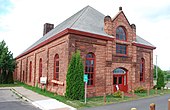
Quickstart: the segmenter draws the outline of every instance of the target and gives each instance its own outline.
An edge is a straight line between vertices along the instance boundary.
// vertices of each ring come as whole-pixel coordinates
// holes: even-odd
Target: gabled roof
[[[122,13],[127,21],[130,27],[130,24],[127,18],[122,10],[120,10],[113,19],[113,21]]]
[[[37,45],[53,36],[62,31],[68,28],[71,29],[73,29],[86,32],[92,33],[105,36],[109,37],[113,37],[109,35],[104,32],[104,19],[105,15],[104,15],[98,11],[93,8],[89,6],[87,6],[69,18],[64,21],[60,24],[56,26],[56,27],[46,34],[36,42],[27,49],[23,52],[25,52]]]
[[[38,45],[41,44],[45,45],[45,43],[44,42],[50,39],[56,35],[67,29],[77,30],[79,31],[86,32],[94,34],[99,35],[110,38],[113,38],[113,36],[111,36],[105,33],[104,28],[104,17],[106,16],[93,8],[89,6],[87,6],[75,14],[58,25],[56,27],[46,34],[36,42],[24,51],[19,57],[23,55],[29,53],[27,52],[34,48]],[[137,35],[135,44],[136,43],[142,44],[148,46],[153,46],[153,45],[138,36]],[[117,14],[117,16],[121,13],[125,14],[121,11]]]

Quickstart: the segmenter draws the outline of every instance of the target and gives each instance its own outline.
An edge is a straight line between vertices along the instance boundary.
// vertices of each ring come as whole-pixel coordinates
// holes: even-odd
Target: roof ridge
[[[88,8],[89,7],[91,7],[89,5],[87,6],[83,9],[83,11],[79,16],[78,18],[77,16],[77,18],[72,24],[70,27],[71,28],[80,18]]]

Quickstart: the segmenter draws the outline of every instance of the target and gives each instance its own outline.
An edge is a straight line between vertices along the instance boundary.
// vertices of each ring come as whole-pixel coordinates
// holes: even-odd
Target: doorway
[[[128,87],[127,82],[127,71],[125,69],[121,68],[115,68],[117,69],[113,70],[113,91],[115,92],[119,90],[125,92],[127,92]]]

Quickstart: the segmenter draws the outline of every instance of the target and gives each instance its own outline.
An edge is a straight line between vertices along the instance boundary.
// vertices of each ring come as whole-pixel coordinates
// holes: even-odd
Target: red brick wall
[[[95,60],[96,58],[95,64],[96,62],[95,71],[94,86],[90,87],[88,87],[88,97],[96,96],[100,96],[104,94],[102,93],[105,93],[105,73],[106,57],[106,41],[87,37],[74,35],[70,35],[70,44],[69,48],[70,52],[69,57],[71,57],[71,55],[75,50],[79,50],[81,51],[81,55],[83,59],[85,65],[85,58],[87,53],[91,52],[95,54]]]
[[[38,81],[39,77],[39,61],[41,57],[42,59],[42,76],[47,77],[48,79],[47,91],[48,90],[54,92],[61,95],[65,92],[66,86],[66,81],[65,83],[66,78],[66,74],[68,65],[68,35],[67,35],[54,41],[49,44],[42,47],[18,59],[17,60],[18,64],[17,65],[18,68],[16,69],[17,71],[17,77],[16,79],[20,80],[21,78],[21,81],[26,83],[29,85],[35,86],[38,84],[39,87],[41,87],[41,85]],[[60,58],[60,64],[59,77],[59,81],[64,82],[64,86],[53,84],[51,82],[52,78],[53,80],[54,66],[54,57],[56,53],[58,53]],[[29,66],[31,60],[32,62],[32,73],[31,82],[29,82],[30,64]],[[24,78],[23,75],[23,70],[24,72]]]

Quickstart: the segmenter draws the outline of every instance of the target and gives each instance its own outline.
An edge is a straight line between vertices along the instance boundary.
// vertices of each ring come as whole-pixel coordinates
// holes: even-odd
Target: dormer
[[[128,42],[132,42],[136,40],[136,28],[135,24],[130,24],[123,11],[122,12],[122,7],[119,7],[119,11],[115,17],[112,20],[110,16],[105,16],[104,21],[104,29],[107,34],[111,35],[116,37],[116,40],[122,40]],[[115,34],[120,33],[123,32],[124,34],[123,36],[119,36]],[[125,37],[126,35],[126,39]]]

